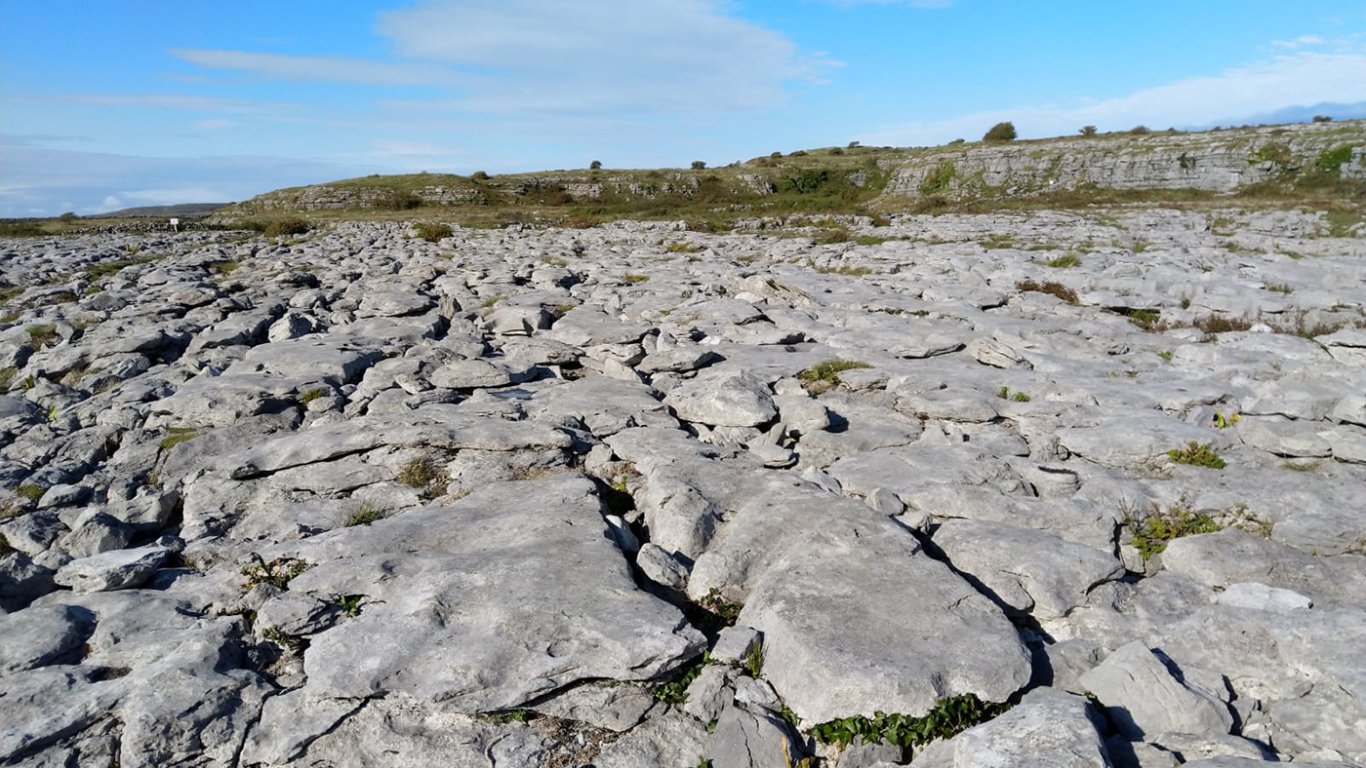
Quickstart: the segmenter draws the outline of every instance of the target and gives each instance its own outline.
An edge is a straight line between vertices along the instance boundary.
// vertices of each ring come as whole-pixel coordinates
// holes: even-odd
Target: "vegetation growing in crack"
[[[1222,469],[1226,468],[1226,462],[1214,450],[1210,444],[1202,444],[1192,439],[1185,448],[1170,449],[1167,453],[1168,458],[1177,463],[1213,469]]]
[[[1079,298],[1075,291],[1055,281],[1038,282],[1032,279],[1027,279],[1016,283],[1016,289],[1022,292],[1038,292],[1054,296],[1071,305],[1079,305]]]
[[[357,509],[348,515],[343,524],[346,527],[367,526],[388,516],[389,510],[382,506],[369,502],[363,502]]]
[[[338,595],[333,598],[335,604],[342,614],[350,618],[353,618],[360,615],[365,595]]]
[[[301,394],[298,399],[299,403],[305,405],[330,394],[330,390],[323,388],[310,388]]]
[[[961,696],[943,699],[926,715],[919,717],[901,714],[875,713],[873,717],[857,716],[837,719],[816,725],[810,731],[817,742],[847,747],[860,737],[866,743],[888,743],[908,750],[937,740],[950,738],[967,729],[991,719],[1006,711],[1009,705],[986,703],[970,693]]]
[[[258,556],[253,555],[256,562],[242,569],[241,574],[247,578],[244,587],[247,591],[261,584],[267,584],[286,590],[290,581],[310,568],[311,564],[297,558],[285,557],[276,558],[266,563]]]
[[[1136,521],[1129,522],[1133,544],[1145,561],[1164,551],[1171,540],[1185,536],[1216,532],[1221,529],[1211,515],[1193,511],[1183,503],[1174,506],[1163,512],[1156,512]]]
[[[158,443],[160,449],[164,452],[170,451],[175,446],[199,436],[200,432],[197,428],[189,427],[168,427],[166,435]]]
[[[700,674],[705,667],[714,663],[709,652],[705,652],[696,661],[682,668],[681,673],[674,679],[656,686],[653,691],[653,695],[656,700],[669,704],[681,705],[687,701],[687,689]]]
[[[845,371],[872,368],[869,364],[861,361],[837,358],[824,361],[798,372],[797,377],[808,391],[815,395],[843,384],[838,374]]]
[[[398,481],[404,485],[419,490],[421,495],[425,498],[433,498],[439,494],[439,487],[450,481],[445,471],[430,457],[419,457],[409,461],[400,468],[398,475]]]

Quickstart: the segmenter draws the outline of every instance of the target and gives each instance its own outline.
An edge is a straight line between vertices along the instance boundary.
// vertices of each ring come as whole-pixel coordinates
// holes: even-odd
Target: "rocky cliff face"
[[[948,198],[1026,194],[1091,187],[1114,189],[1197,189],[1225,193],[1283,176],[1319,171],[1339,174],[1345,178],[1366,178],[1366,123],[1355,122],[1339,124],[1311,124],[1188,134],[1159,134],[1087,137],[1007,144],[969,144],[946,147],[924,155],[897,167],[884,195],[913,198],[937,195]]]

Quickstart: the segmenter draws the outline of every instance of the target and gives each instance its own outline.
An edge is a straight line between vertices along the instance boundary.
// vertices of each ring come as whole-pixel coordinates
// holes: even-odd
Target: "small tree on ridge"
[[[1015,126],[1010,122],[1000,122],[990,128],[983,137],[983,141],[994,142],[998,142],[1011,141],[1017,138],[1017,134]]]

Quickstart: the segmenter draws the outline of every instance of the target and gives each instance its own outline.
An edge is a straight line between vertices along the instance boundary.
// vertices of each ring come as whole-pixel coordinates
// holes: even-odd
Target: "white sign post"
[[[174,231],[178,232],[179,218],[170,218],[169,222],[172,227]]]

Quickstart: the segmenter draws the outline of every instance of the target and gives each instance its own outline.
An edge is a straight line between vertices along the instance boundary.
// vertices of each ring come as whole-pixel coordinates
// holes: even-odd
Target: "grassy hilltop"
[[[660,169],[580,169],[489,176],[481,171],[469,176],[429,173],[365,177],[275,191],[217,212],[214,219],[223,223],[297,216],[313,219],[425,219],[475,226],[503,226],[514,222],[581,227],[619,219],[685,220],[697,228],[725,229],[742,220],[799,215],[884,215],[903,213],[1063,208],[1124,203],[1202,204],[1315,207],[1356,218],[1366,198],[1366,174],[1361,167],[1366,149],[1366,122],[1356,121],[1325,125],[1248,128],[1187,134],[1132,132],[1009,142],[960,142],[935,148],[833,147],[772,154],[716,168]],[[1107,186],[1091,183],[1056,184],[1077,163],[1102,170],[1112,165],[1138,169],[1137,184]],[[1230,189],[1201,188],[1200,170],[1212,164],[1222,169],[1246,167],[1246,177],[1256,180]],[[983,169],[1004,165],[1008,183]],[[1180,186],[1182,173],[1193,179],[1189,187]],[[1152,173],[1152,185],[1144,186],[1142,173]]]

